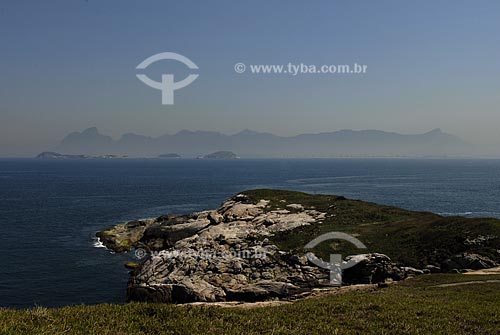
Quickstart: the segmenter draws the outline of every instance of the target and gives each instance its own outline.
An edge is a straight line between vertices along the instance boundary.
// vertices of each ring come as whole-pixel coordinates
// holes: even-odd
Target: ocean
[[[219,161],[201,160],[79,160],[49,161],[30,159],[0,159],[0,251],[2,258],[0,269],[0,307],[25,308],[36,306],[54,307],[77,304],[124,303],[128,271],[122,264],[133,259],[131,254],[113,254],[98,244],[94,237],[95,232],[127,220],[152,217],[171,212],[182,213],[214,208],[230,196],[243,190],[257,188],[273,188],[297,190],[313,193],[328,193],[416,210],[472,217],[500,217],[500,160],[376,159],[246,160]]]

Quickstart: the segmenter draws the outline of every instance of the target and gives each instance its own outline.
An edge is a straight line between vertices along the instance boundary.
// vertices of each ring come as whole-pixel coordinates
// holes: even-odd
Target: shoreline
[[[430,273],[447,272],[464,272],[498,266],[500,258],[491,259],[490,247],[500,240],[500,220],[484,218],[445,217],[431,213],[409,211],[394,207],[378,205],[331,195],[317,195],[281,190],[254,190],[240,193],[226,201],[217,209],[182,215],[169,214],[152,219],[130,221],[98,233],[104,245],[119,253],[132,249],[142,251],[141,257],[131,271],[127,291],[128,301],[146,301],[176,303],[242,301],[288,300],[322,286],[331,286],[328,280],[328,271],[312,263],[303,248],[318,227],[343,228],[338,221],[347,220],[354,224],[352,233],[359,238],[372,240],[371,234],[381,235],[380,230],[387,230],[386,235],[371,242],[367,251],[347,254],[358,255],[354,266],[343,271],[342,281],[345,285],[382,283]],[[444,249],[430,257],[433,253],[421,253],[419,244],[411,245],[401,239],[401,250],[394,248],[387,234],[403,224],[411,224],[416,230],[415,237],[420,238],[451,224],[458,232],[450,230],[449,234],[465,242],[448,241],[450,250],[462,250],[451,255]],[[258,260],[241,258],[235,252],[249,251],[253,258],[259,249],[270,255],[270,259]],[[200,252],[206,250],[216,252],[234,252],[226,257],[211,259],[200,258]],[[434,241],[426,241],[430,248],[444,248],[440,236]],[[327,259],[323,246],[313,250],[320,258]],[[486,223],[494,233],[482,235]],[[408,247],[416,253],[405,261]],[[299,235],[304,242],[297,244],[296,240]],[[427,222],[425,228],[418,222]],[[350,208],[358,208],[352,214]],[[372,231],[367,236],[366,229]],[[392,238],[402,239],[396,235]],[[478,252],[483,248],[485,253]]]

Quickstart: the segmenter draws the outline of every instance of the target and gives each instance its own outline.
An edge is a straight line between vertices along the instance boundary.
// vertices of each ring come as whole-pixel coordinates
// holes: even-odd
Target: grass
[[[498,334],[500,329],[500,283],[469,285],[442,288],[432,287],[438,284],[462,281],[500,279],[500,276],[470,276],[455,274],[422,276],[390,287],[373,291],[353,292],[300,301],[286,305],[248,309],[199,306],[182,306],[136,303],[117,305],[76,306],[53,309],[38,307],[28,310],[0,310],[0,334],[212,334]]]
[[[369,248],[365,251],[361,251],[348,243],[335,241],[318,245],[313,251],[321,257],[328,257],[330,253],[355,254],[363,252],[377,252],[386,254],[395,261],[411,266],[422,267],[440,258],[437,262],[457,253],[466,252],[479,253],[500,263],[500,254],[497,249],[500,245],[500,220],[491,218],[443,217],[433,213],[412,211],[331,195],[314,195],[292,191],[260,189],[243,192],[254,202],[263,199],[270,200],[270,210],[287,208],[286,204],[300,203],[307,209],[313,208],[327,214],[326,219],[319,223],[276,235],[271,239],[283,250],[304,251],[303,246],[316,237],[324,233],[335,231],[345,232],[357,237]],[[480,245],[466,246],[464,240],[488,235],[497,237]]]

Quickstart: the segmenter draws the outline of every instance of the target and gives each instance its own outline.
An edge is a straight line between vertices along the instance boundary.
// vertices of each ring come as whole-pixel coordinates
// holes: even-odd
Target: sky
[[[291,135],[350,129],[375,129],[405,133],[423,133],[437,127],[477,144],[500,144],[500,93],[500,2],[496,1],[325,1],[204,1],[58,0],[48,1],[2,0],[0,6],[0,155],[32,155],[60,141],[68,133],[97,125],[101,133],[117,138],[128,132],[152,136],[178,132],[183,129],[216,131],[231,134],[247,128],[279,135]],[[163,74],[173,74],[176,82],[193,73],[200,75],[192,84],[174,92],[174,105],[161,105],[161,92],[137,80],[137,65],[147,58],[161,52],[175,52],[188,58],[199,67],[193,70],[174,60],[159,61],[142,71],[157,82]],[[283,64],[287,63],[312,65],[367,64],[366,74],[276,74],[260,75],[250,73],[250,65]],[[240,62],[248,66],[242,75],[235,72],[234,65]]]

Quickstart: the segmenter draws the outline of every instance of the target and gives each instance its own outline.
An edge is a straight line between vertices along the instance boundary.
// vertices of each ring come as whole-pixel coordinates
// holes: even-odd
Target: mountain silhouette
[[[378,130],[353,130],[347,129],[330,132],[303,134],[289,137],[278,136],[270,133],[262,133],[247,129],[232,135],[228,135],[211,131],[198,131],[182,130],[173,135],[167,134],[157,137],[151,137],[130,133],[122,135],[118,140],[114,140],[110,137],[99,133],[97,127],[92,127],[80,132],[73,132],[66,136],[58,147],[53,149],[68,154],[98,155],[107,154],[127,155],[133,157],[154,157],[167,152],[174,152],[186,157],[196,157],[205,155],[210,152],[223,151],[233,151],[243,158],[257,158],[288,157],[292,158],[351,157],[414,156],[449,156],[464,155],[473,152],[473,147],[456,136],[443,132],[440,128],[421,134],[412,134],[408,135]]]

